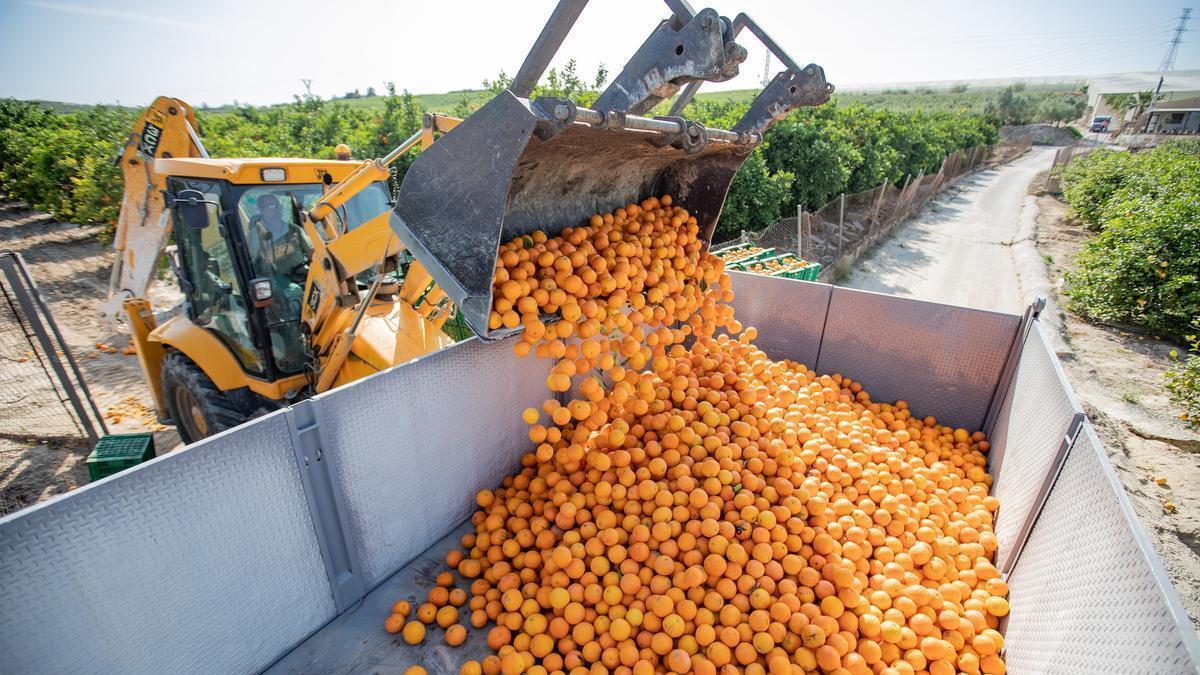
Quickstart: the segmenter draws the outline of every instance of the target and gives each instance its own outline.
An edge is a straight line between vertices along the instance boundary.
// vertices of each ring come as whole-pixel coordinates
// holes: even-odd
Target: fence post
[[[796,209],[796,222],[797,244],[797,256],[803,259],[803,252],[804,248],[803,243],[803,205],[798,202]]]
[[[912,186],[912,190],[905,203],[905,212],[904,217],[908,217],[911,213],[912,205],[916,198],[924,177],[924,172],[921,168]]]
[[[839,212],[837,242],[837,258],[840,259],[842,254],[845,207],[845,193],[843,192],[839,197]]]
[[[896,203],[894,204],[891,216],[889,219],[894,222],[899,218],[903,205],[912,177],[906,174],[903,185],[897,197]]]
[[[888,183],[886,177],[881,184],[879,194],[872,212],[871,222],[873,227],[878,221],[878,216],[886,190]]]
[[[100,439],[95,428],[99,425],[101,432],[107,434],[107,429],[102,416],[96,406],[66,343],[54,322],[19,253],[5,251],[0,257],[0,269],[43,353],[59,381],[62,391],[66,396],[90,442],[94,444]],[[64,368],[60,355],[66,359],[75,378],[74,383]],[[84,405],[85,401],[90,404],[91,412],[95,417],[95,425]],[[83,397],[75,390],[75,383],[83,390]]]
[[[801,205],[801,211],[802,233],[807,233],[809,243],[810,255],[811,255],[815,252],[815,248],[813,244],[811,226],[811,214],[803,210],[803,205]],[[820,256],[814,256],[815,259]],[[819,262],[818,260],[814,260],[814,262]]]

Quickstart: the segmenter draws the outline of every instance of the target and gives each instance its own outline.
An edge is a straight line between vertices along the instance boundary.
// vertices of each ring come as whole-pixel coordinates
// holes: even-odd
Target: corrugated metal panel
[[[739,272],[730,272],[735,297],[733,305],[737,319],[745,326],[758,328],[758,337],[754,343],[774,360],[791,359],[815,370],[820,349],[832,287],[828,285]]]
[[[259,671],[335,616],[335,608],[283,415],[279,412],[0,521],[0,673],[227,673]]]
[[[336,465],[349,524],[351,545],[357,550],[366,589],[372,588],[422,552],[473,513],[475,491],[495,487],[518,466],[521,455],[533,449],[521,413],[525,407],[537,406],[549,396],[545,383],[549,364],[532,358],[519,359],[512,352],[512,342],[485,344],[474,338],[440,352],[319,396],[330,452],[336,452]]]
[[[1019,321],[1019,316],[938,304],[849,289],[833,287],[817,370],[820,374],[838,372],[862,383],[875,401],[906,400],[914,414],[936,417],[941,423],[978,431],[982,426]]]
[[[1092,427],[1088,422],[1072,448],[1056,483],[1009,580],[1011,610],[1006,627],[1006,657],[1010,673],[1161,675],[1200,673],[1200,643]]]

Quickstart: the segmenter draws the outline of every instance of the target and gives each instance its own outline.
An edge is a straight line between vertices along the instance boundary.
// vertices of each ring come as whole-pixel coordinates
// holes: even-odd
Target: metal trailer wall
[[[292,648],[296,642],[337,615],[283,413],[277,413],[0,520],[0,674],[121,673],[241,673],[257,671]]]
[[[510,345],[471,340],[245,425],[0,521],[0,672],[257,672],[268,666],[456,527],[471,513],[474,490],[496,484],[518,464],[518,450],[528,445],[519,410],[544,398],[545,364],[512,356]],[[734,274],[737,316],[761,331],[757,342],[772,358],[794,358],[822,372],[839,371],[863,383],[877,400],[906,396],[915,413],[975,429],[991,422],[998,494],[1009,494],[996,523],[1015,568],[1010,580],[1013,611],[1008,622],[1010,672],[1199,672],[1195,636],[1100,447],[1086,425],[1069,437],[1077,406],[1035,321],[1030,328],[1020,317],[922,302],[789,280]],[[1059,478],[1049,450],[1069,450]],[[1018,542],[1023,531],[1030,535],[1023,554]]]

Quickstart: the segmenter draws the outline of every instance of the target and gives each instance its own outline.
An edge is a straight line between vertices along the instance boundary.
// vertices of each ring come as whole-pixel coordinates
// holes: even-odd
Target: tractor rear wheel
[[[179,352],[171,351],[164,357],[162,372],[163,389],[169,412],[184,443],[190,443],[241,424],[251,418],[256,411],[239,404],[240,392],[222,392],[196,364]]]

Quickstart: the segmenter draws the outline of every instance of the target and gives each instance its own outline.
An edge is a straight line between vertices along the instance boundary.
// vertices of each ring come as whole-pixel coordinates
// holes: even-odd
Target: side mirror
[[[270,279],[261,277],[250,280],[250,285],[252,296],[252,300],[254,308],[264,308],[273,305],[273,286]]]
[[[174,204],[184,225],[192,229],[204,229],[215,219],[218,206],[216,202],[205,199],[205,195],[198,190],[186,189],[174,194]]]

